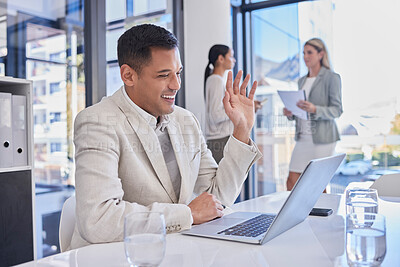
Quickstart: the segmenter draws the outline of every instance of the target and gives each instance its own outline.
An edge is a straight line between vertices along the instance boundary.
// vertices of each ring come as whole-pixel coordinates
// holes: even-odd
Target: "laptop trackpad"
[[[206,223],[199,225],[193,226],[191,229],[181,232],[185,234],[204,235],[213,235],[213,234],[217,235],[217,233],[225,229],[247,220],[257,216],[261,213],[251,212],[235,212],[230,214]]]
[[[209,225],[222,226],[227,227],[232,226],[257,216],[261,214],[260,213],[242,212],[235,212],[217,219],[216,219],[205,224],[203,225]]]
[[[217,219],[208,223],[211,225],[226,226],[231,226],[239,223],[243,221],[243,219],[239,218],[227,218],[224,217]]]
[[[216,234],[221,231],[232,226],[244,221],[243,219],[235,218],[227,218],[221,217],[223,218],[216,219],[212,221],[198,225],[194,226],[189,230],[183,232],[183,233],[194,234],[202,235],[207,234]]]

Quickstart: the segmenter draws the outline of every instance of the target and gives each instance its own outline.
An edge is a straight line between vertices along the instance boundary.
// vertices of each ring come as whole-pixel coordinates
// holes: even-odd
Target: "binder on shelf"
[[[0,92],[0,168],[5,168],[13,166],[13,145],[12,124],[12,97],[10,93],[4,93]]]
[[[14,145],[13,146],[13,166],[25,166],[28,164],[27,143],[27,134],[26,136],[27,131],[26,100],[26,96],[20,95],[12,95],[12,118],[13,122],[12,127],[12,132]]]

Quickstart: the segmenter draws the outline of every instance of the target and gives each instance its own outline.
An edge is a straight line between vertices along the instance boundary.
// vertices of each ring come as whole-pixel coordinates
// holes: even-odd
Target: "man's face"
[[[180,75],[182,71],[182,66],[179,52],[177,48],[169,50],[162,48],[151,48],[151,60],[147,65],[143,66],[141,71],[134,83],[131,93],[129,93],[134,103],[149,113],[157,118],[161,115],[172,113],[174,109],[175,96],[180,88],[181,83],[181,79]]]

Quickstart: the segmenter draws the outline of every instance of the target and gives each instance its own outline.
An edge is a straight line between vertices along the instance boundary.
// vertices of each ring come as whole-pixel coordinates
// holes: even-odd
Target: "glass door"
[[[331,45],[332,33],[330,25],[332,14],[331,1],[318,1],[316,2],[304,2],[256,10],[251,12],[250,16],[251,22],[251,74],[258,82],[259,86],[256,93],[256,99],[267,101],[256,114],[255,133],[255,141],[264,156],[256,163],[255,174],[255,196],[263,195],[271,192],[286,190],[286,180],[292,150],[294,146],[294,123],[288,120],[283,114],[283,104],[277,94],[277,90],[297,90],[297,80],[307,72],[303,60],[302,53],[304,42],[313,37],[319,37],[328,43],[328,52]]]

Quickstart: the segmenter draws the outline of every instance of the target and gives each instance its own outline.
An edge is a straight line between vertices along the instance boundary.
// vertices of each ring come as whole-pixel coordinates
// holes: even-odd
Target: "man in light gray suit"
[[[124,217],[134,211],[156,211],[164,213],[168,233],[190,228],[192,224],[202,223],[223,215],[223,205],[232,205],[238,194],[251,166],[262,155],[249,137],[254,121],[254,106],[253,99],[257,84],[254,83],[247,98],[246,88],[250,78],[248,74],[240,86],[241,71],[232,83],[232,73],[228,74],[227,89],[224,100],[225,111],[234,124],[234,131],[225,148],[224,156],[218,167],[207,147],[197,120],[191,112],[174,106],[175,97],[180,87],[182,66],[175,36],[163,28],[154,25],[144,24],[129,29],[118,39],[118,57],[120,72],[124,85],[116,93],[79,113],[75,120],[74,139],[76,150],[76,224],[70,247],[72,249],[95,243],[122,241]]]

